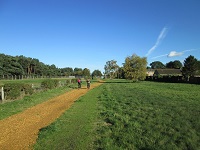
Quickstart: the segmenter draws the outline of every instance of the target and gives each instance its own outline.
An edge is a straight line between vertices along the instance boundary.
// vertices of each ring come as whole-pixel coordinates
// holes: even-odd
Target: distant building
[[[154,72],[153,76],[158,76],[156,77],[161,76],[182,76],[182,73],[180,69],[156,69]]]
[[[147,76],[149,77],[153,77],[155,70],[156,69],[148,69],[147,72]]]

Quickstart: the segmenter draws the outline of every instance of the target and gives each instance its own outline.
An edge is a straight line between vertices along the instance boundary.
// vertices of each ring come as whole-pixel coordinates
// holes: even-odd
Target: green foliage
[[[5,99],[9,100],[7,99],[9,99],[13,100],[19,98],[21,94],[21,89],[22,87],[21,86],[23,85],[19,84],[6,84],[4,85]]]
[[[20,98],[24,96],[24,95],[33,94],[34,90],[33,91],[32,85],[28,84],[20,83],[8,83],[4,85],[5,99],[8,100],[12,100]]]
[[[82,68],[74,68],[74,75],[77,76],[82,76],[82,70],[83,72]]]
[[[67,68],[61,68],[61,75],[64,76],[72,76],[73,74],[73,69],[69,67],[65,67]]]
[[[158,61],[153,61],[155,62],[150,63],[151,68],[154,69],[164,69],[165,67],[165,66],[162,62]]]
[[[124,68],[125,78],[131,80],[137,81],[138,80],[144,80],[146,77],[146,71],[147,61],[145,57],[144,58],[140,58],[140,57],[136,55],[131,55],[133,56],[130,56],[125,59]]]
[[[185,59],[184,63],[184,67],[182,68],[182,72],[184,77],[189,80],[190,77],[194,76],[196,72],[197,72],[199,67],[198,64],[198,60],[197,59],[190,55],[190,56]]]
[[[23,98],[19,100],[14,101],[6,103],[0,104],[0,120],[1,120],[15,114],[23,111],[30,107],[31,107],[38,104],[46,101],[49,100],[49,99],[59,95],[65,93],[71,89],[63,85],[63,87],[58,88],[50,90],[37,93],[31,94],[33,95],[28,95]]]
[[[46,76],[50,77],[61,76],[71,76],[73,75],[78,76],[82,76],[83,74],[83,73],[87,75],[88,77],[88,72],[84,72],[83,72],[82,68],[75,68],[73,71],[73,69],[69,67],[63,68],[57,68],[54,64],[50,65],[47,65],[41,62],[37,59],[23,56],[24,55],[17,56],[13,56],[2,54],[0,54],[0,78],[2,78],[3,74],[5,77],[9,75],[10,76],[15,76],[15,75],[19,78],[21,78],[22,74],[24,76]]]
[[[86,77],[90,77],[90,70],[88,68],[84,68],[82,72],[83,76]]]
[[[48,79],[44,80],[41,84],[41,87],[46,90],[48,89],[52,89],[58,87],[59,85],[59,80],[53,79]]]
[[[107,61],[105,67],[104,65],[105,73],[106,77],[108,77],[112,79],[116,77],[117,75],[117,71],[119,67],[117,64],[117,61],[113,60],[109,61]]]
[[[77,83],[77,79],[76,78],[72,78],[74,79],[71,79],[71,83],[74,83],[72,84]]]
[[[95,77],[101,77],[102,75],[101,71],[99,70],[95,70],[92,72],[92,76]]]
[[[178,60],[174,60],[176,61],[171,61],[167,63],[166,64],[166,68],[169,68],[178,69],[182,68],[182,63]]]

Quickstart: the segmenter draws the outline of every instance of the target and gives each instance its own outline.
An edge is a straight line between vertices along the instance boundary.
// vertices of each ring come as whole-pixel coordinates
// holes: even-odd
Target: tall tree
[[[161,69],[165,68],[165,66],[162,62],[158,61],[155,61],[150,64],[152,70],[153,69]]]
[[[69,67],[65,67],[67,68],[61,68],[61,71],[62,75],[67,76],[72,76],[74,73],[73,68]]]
[[[193,56],[190,55],[190,56],[185,59],[184,62],[184,67],[182,69],[182,73],[186,80],[187,79],[189,82],[189,78],[195,75],[195,74],[198,70],[198,63],[197,59]]]
[[[174,60],[176,61],[171,61],[167,63],[166,64],[166,68],[169,68],[178,69],[182,68],[182,63],[178,60]]]
[[[104,67],[105,71],[105,75],[110,77],[112,80],[116,75],[117,71],[119,67],[117,64],[117,61],[113,60],[109,61],[107,61],[105,66]]]
[[[101,77],[102,75],[101,71],[99,70],[95,70],[92,72],[92,76],[95,77]]]
[[[77,76],[82,76],[82,70],[83,72],[82,68],[76,68],[78,67],[74,68],[74,75]]]
[[[90,76],[90,70],[88,68],[84,68],[82,72],[83,76],[88,77]]]
[[[147,60],[146,57],[141,58],[138,56],[134,54],[133,55],[126,58],[125,61],[124,66],[125,78],[128,79],[137,81],[138,80],[143,80],[147,77],[146,76]]]

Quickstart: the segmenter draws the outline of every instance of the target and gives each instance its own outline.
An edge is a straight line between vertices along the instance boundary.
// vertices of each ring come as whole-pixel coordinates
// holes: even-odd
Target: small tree
[[[127,57],[125,60],[124,66],[125,78],[128,79],[137,81],[138,80],[144,80],[146,78],[146,74],[147,62],[146,57],[141,58],[138,56],[134,54],[134,55]]]
[[[88,68],[84,68],[82,72],[83,74],[83,76],[88,77],[90,76],[90,70]]]
[[[190,56],[185,59],[184,62],[184,67],[182,69],[182,73],[185,78],[185,80],[186,78],[188,82],[189,80],[189,78],[195,75],[195,74],[198,70],[198,63],[197,59],[190,55]]]
[[[113,60],[109,61],[107,61],[105,67],[104,66],[105,71],[105,75],[110,77],[112,80],[114,78],[116,74],[119,67],[117,64],[117,61]]]
[[[102,75],[101,71],[99,70],[95,70],[92,72],[92,76],[95,77],[101,77]]]

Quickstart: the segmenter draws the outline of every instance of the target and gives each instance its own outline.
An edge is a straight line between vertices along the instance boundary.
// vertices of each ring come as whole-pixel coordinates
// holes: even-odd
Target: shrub
[[[18,83],[8,83],[4,85],[5,99],[7,99],[14,100],[24,96],[25,95],[29,94],[33,94],[34,91],[33,90],[32,85],[28,84]]]
[[[41,87],[46,90],[48,89],[52,89],[55,88],[59,86],[59,81],[58,80],[46,79],[48,80],[44,80],[41,84]]]
[[[34,89],[33,89],[31,84],[23,84],[23,90],[25,93],[25,95],[30,94],[31,96],[34,92]]]
[[[71,78],[71,83],[76,83],[77,81],[76,77],[75,79],[74,77],[72,80]]]
[[[66,80],[66,85],[69,85],[71,82],[71,80],[69,79]]]

